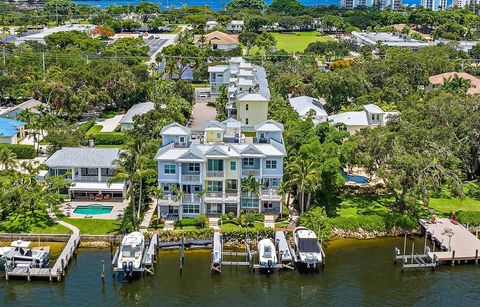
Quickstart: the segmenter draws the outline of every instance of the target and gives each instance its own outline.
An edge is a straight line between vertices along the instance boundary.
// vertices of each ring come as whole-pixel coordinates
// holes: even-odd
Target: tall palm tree
[[[147,166],[147,163],[150,159],[149,150],[151,149],[152,143],[137,139],[133,139],[126,143],[126,149],[121,151],[118,158],[114,163],[116,167],[114,176],[109,179],[107,183],[110,184],[116,182],[126,182],[128,186],[128,195],[130,203],[132,209],[133,227],[136,228],[137,221],[139,220],[142,207],[142,198],[143,182],[144,178],[155,174],[155,171]],[[135,186],[138,185],[139,189],[138,193],[139,197],[138,202],[138,208],[135,207]]]
[[[14,168],[16,165],[16,154],[9,149],[4,147],[0,147],[0,164],[5,170],[9,170]]]
[[[297,186],[297,198],[299,198],[299,202],[301,215],[303,215],[305,208],[305,194],[308,188],[312,187],[312,184],[319,180],[320,174],[318,168],[320,167],[316,161],[310,161],[302,158],[298,158],[291,162],[287,166],[287,170],[289,174],[290,179],[288,183],[292,186]]]
[[[254,175],[249,173],[248,177],[245,177],[241,179],[241,188],[243,191],[248,193],[251,201],[252,204],[253,202],[253,198],[255,194],[258,198],[259,196],[261,187],[261,183],[257,181]]]
[[[466,93],[471,86],[471,81],[463,78],[455,74],[454,76],[444,79],[444,82],[443,87],[447,90],[457,92],[461,92]]]
[[[159,201],[160,199],[164,199],[164,190],[161,188],[157,186],[155,186],[150,189],[150,193],[152,197],[156,200],[157,212],[157,224],[159,224],[160,214],[160,210]]]

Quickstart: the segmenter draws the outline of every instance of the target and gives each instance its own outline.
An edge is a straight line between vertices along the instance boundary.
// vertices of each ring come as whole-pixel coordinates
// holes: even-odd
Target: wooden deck
[[[433,258],[435,256],[439,262],[444,262],[451,261],[453,265],[455,261],[466,260],[475,260],[477,263],[480,250],[480,240],[466,228],[460,224],[456,225],[452,223],[449,219],[440,219],[434,224],[429,224],[424,220],[420,220],[420,223],[425,230],[427,234],[440,248],[439,252],[431,250],[428,255]]]

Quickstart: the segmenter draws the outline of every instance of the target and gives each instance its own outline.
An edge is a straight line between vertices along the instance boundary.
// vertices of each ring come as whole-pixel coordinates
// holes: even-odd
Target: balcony
[[[182,202],[183,204],[187,204],[196,203],[197,204],[201,202],[201,199],[199,195],[197,194],[184,194],[182,198]]]
[[[113,176],[101,176],[100,180],[99,180],[97,175],[93,176],[84,176],[78,177],[80,176],[74,176],[72,180],[74,182],[106,182]]]
[[[206,192],[205,198],[207,202],[210,201],[230,202],[238,202],[239,200],[238,193],[234,193],[214,192],[208,192],[207,194]]]
[[[224,171],[207,171],[206,173],[206,177],[218,177],[223,178],[224,176]]]
[[[200,175],[191,175],[187,174],[183,175],[182,173],[181,178],[181,180],[183,183],[188,182],[193,182],[197,183],[200,182]]]
[[[263,200],[274,200],[279,201],[281,200],[281,196],[278,190],[276,189],[269,189],[267,190],[261,190],[260,193],[260,198]]]
[[[256,176],[260,176],[260,169],[242,169],[242,177],[246,177],[250,175]]]

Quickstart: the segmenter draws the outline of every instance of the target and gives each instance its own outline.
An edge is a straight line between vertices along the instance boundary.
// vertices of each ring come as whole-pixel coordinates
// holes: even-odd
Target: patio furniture
[[[105,194],[107,195],[104,195],[104,200],[109,200],[110,199],[110,195],[109,194]]]
[[[103,195],[102,194],[98,194],[95,196],[95,200],[99,201],[97,200],[103,200]]]
[[[94,194],[90,194],[89,197],[90,200],[95,200],[95,198]]]

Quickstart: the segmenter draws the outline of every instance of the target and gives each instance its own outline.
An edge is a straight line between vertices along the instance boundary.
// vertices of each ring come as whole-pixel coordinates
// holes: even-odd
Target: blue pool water
[[[113,208],[113,206],[106,206],[99,204],[93,204],[91,205],[80,205],[75,208],[73,212],[74,213],[78,214],[93,215],[107,214],[112,212]]]
[[[369,179],[367,177],[359,175],[351,175],[347,174],[342,168],[341,173],[343,177],[344,177],[346,182],[354,182],[360,184],[365,184],[369,183]]]

